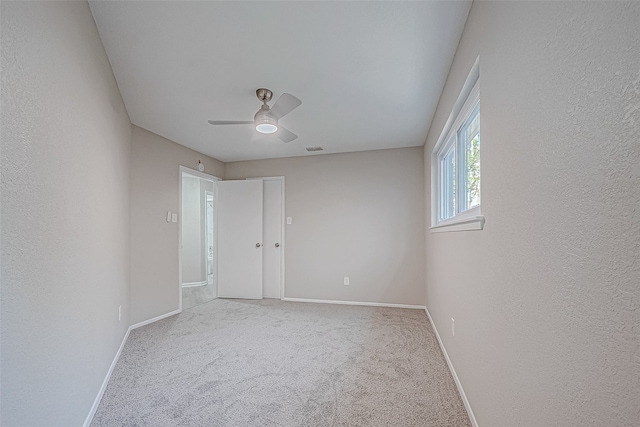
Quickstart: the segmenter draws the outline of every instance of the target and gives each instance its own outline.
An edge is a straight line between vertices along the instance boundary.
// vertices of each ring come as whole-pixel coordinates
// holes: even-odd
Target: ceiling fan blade
[[[291,142],[297,138],[297,135],[296,135],[285,128],[281,126],[279,126],[279,128],[276,134],[283,142],[287,143]]]
[[[302,104],[301,100],[292,95],[287,93],[283,93],[278,99],[275,104],[271,108],[268,114],[275,119],[278,120]]]
[[[218,121],[208,120],[208,123],[212,125],[228,125],[247,124],[252,124],[255,122],[251,121]]]

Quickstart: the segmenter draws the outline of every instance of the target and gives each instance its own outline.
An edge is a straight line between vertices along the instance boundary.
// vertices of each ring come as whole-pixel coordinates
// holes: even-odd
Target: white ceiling
[[[471,5],[471,1],[373,2],[259,2],[111,1],[90,0],[90,5],[132,123],[195,150],[226,162],[230,161],[311,155],[304,147],[321,145],[326,153],[332,153],[416,146],[423,144]],[[301,99],[303,104],[279,122],[300,137],[286,145],[275,137],[258,134],[251,125],[213,127],[206,120],[251,120],[260,106],[254,91],[261,86],[274,91],[274,100],[285,91]]]

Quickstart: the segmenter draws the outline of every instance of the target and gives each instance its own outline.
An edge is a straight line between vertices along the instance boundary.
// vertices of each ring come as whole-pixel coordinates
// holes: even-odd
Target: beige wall
[[[6,2],[1,2],[2,106],[1,257],[2,311],[1,386],[1,426],[80,426],[84,422],[129,325],[129,201],[130,123],[88,6],[85,2]],[[122,321],[117,318],[120,304],[123,308]]]
[[[238,179],[261,176],[285,176],[285,215],[292,217],[294,223],[285,226],[286,297],[316,299],[413,304],[424,305],[424,269],[423,265],[424,243],[424,196],[422,147],[411,148],[227,163],[225,179]],[[350,286],[343,286],[343,276],[350,276]]]
[[[430,189],[429,157],[466,77],[478,54],[480,58],[482,157],[482,208],[486,217],[485,231],[427,234],[427,304],[480,425],[493,427],[530,426],[636,426],[640,419],[640,245],[640,3],[608,2],[474,2],[426,143],[425,189]],[[450,318],[456,318],[456,336],[451,335]]]
[[[132,126],[131,189],[131,323],[134,324],[178,309],[179,298],[178,229],[180,223],[166,223],[166,211],[179,212],[179,168],[180,164],[195,170],[199,159],[205,166],[205,173],[219,177],[224,177],[224,163],[189,149],[136,126]]]

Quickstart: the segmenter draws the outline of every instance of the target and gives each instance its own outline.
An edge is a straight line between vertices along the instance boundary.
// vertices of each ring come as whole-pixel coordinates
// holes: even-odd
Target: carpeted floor
[[[471,426],[425,312],[418,310],[285,302],[277,300],[215,300],[171,317],[132,331],[91,426],[181,426],[288,427],[311,426]]]

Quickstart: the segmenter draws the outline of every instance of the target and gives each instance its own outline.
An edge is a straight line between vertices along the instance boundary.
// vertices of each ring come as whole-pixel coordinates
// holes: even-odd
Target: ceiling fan
[[[297,136],[282,126],[278,124],[278,120],[302,104],[301,100],[292,95],[287,93],[283,93],[271,108],[267,103],[272,99],[273,93],[270,89],[262,88],[256,89],[256,96],[263,104],[254,117],[254,121],[217,121],[209,120],[210,125],[236,125],[253,124],[258,132],[266,134],[275,133],[283,142],[287,143],[295,140]]]

